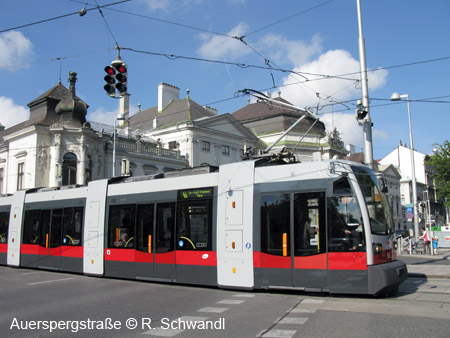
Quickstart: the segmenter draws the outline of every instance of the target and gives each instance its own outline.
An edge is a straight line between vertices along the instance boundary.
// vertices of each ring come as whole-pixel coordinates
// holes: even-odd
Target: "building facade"
[[[235,119],[232,115],[227,113],[219,115],[216,109],[201,106],[190,98],[188,90],[186,97],[181,100],[179,88],[162,82],[158,87],[158,105],[154,107],[141,111],[129,118],[125,125],[133,130],[138,131],[144,135],[156,140],[165,147],[178,152],[188,160],[189,166],[194,167],[208,164],[213,166],[240,161],[243,154],[244,146],[256,147],[260,140]]]
[[[313,153],[319,153],[323,159],[329,159],[335,156],[339,158],[344,158],[347,153],[338,131],[335,129],[327,133],[324,123],[317,118],[306,116],[302,121],[295,126],[291,130],[285,137],[275,144],[271,150],[273,152],[280,152],[283,148],[287,148],[291,153],[295,154],[298,160],[303,161],[313,160]],[[280,93],[279,97],[272,99],[276,102],[268,103],[260,101],[254,103],[250,103],[232,114],[241,123],[252,131],[262,142],[261,149],[265,149],[275,143],[281,135],[299,120],[306,113],[286,106],[291,104],[282,98]]]
[[[437,198],[436,186],[433,180],[433,168],[425,162],[430,158],[426,154],[413,150],[416,184],[416,188],[419,217],[419,227],[423,227],[427,224],[441,224],[445,223],[445,212],[443,202]],[[406,206],[413,205],[412,172],[411,149],[400,143],[398,147],[380,161],[380,164],[387,165],[393,165],[399,172],[401,176],[400,187],[401,204],[405,215],[403,220],[402,229],[405,227],[408,229],[413,228],[412,220],[407,220],[406,215]]]
[[[86,122],[87,104],[78,98],[75,93],[76,73],[72,72],[69,75],[70,88],[68,89],[60,83],[55,86],[28,104],[30,115],[28,120],[0,131],[0,194],[8,194],[19,190],[43,187],[56,187],[64,185],[83,185],[92,180],[112,177],[114,138],[114,127]],[[135,133],[120,131],[116,138],[116,173],[120,173],[122,158],[129,161],[131,174],[136,175],[150,174],[187,167],[188,161],[175,150],[165,149],[158,143]]]

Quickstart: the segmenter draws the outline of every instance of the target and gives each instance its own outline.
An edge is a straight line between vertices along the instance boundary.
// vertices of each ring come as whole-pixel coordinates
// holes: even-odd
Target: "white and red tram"
[[[259,167],[255,159],[221,166],[217,168],[205,167],[183,170],[152,176],[94,181],[83,187],[22,191],[0,198],[0,264],[12,266],[75,272],[91,275],[176,283],[208,285],[226,288],[265,289],[276,288],[336,293],[377,294],[395,291],[407,277],[406,265],[396,259],[393,248],[392,223],[388,205],[373,171],[359,164],[339,160],[321,161]]]

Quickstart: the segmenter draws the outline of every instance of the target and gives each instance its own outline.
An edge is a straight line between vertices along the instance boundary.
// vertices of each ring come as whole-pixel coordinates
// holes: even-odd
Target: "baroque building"
[[[241,160],[245,146],[257,147],[259,139],[249,130],[240,123],[229,113],[218,114],[218,111],[213,108],[200,105],[191,99],[188,90],[185,98],[180,98],[180,91],[178,87],[161,82],[158,87],[158,105],[141,111],[130,117],[125,126],[130,128],[158,141],[165,147],[177,151],[187,159],[191,167],[206,165],[216,166]]]
[[[75,72],[70,72],[69,77],[70,89],[59,83],[29,103],[30,115],[28,120],[6,129],[0,130],[0,194],[12,193],[18,190],[42,187],[56,187],[76,184],[83,185],[92,180],[112,177],[114,138],[114,127],[97,123],[91,123],[86,120],[88,105],[76,96],[75,85],[77,80]],[[116,134],[116,173],[120,173],[120,166],[122,159],[126,159],[130,165],[130,174],[139,175],[155,173],[187,167],[189,162],[175,150],[164,149],[157,142],[130,131],[122,130]]]
[[[336,156],[339,158],[345,158],[347,152],[341,139],[339,133],[336,129],[327,132],[324,123],[320,120],[307,115],[301,122],[294,126],[292,130],[272,148],[272,152],[279,152],[284,148],[295,154],[298,160],[303,161],[308,161],[313,159],[313,154],[320,153],[322,159],[330,159]],[[273,99],[274,102],[269,103],[258,101],[254,103],[250,103],[232,114],[237,120],[252,131],[263,142],[259,149],[264,149],[274,143],[278,138],[301,118],[306,114],[299,110],[288,107],[293,105],[281,97],[281,92],[278,97]]]

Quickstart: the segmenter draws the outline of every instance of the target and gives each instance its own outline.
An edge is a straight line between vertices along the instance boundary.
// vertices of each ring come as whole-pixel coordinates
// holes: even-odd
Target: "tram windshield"
[[[364,196],[369,215],[372,233],[379,235],[387,235],[391,227],[392,229],[392,219],[389,211],[389,207],[385,197],[380,191],[374,173],[363,168],[359,167],[352,167]]]

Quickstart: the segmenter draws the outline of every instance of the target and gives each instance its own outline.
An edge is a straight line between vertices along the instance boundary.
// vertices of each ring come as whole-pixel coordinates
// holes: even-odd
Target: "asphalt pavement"
[[[450,279],[450,248],[438,248],[436,255],[426,254],[398,254],[397,259],[402,261],[407,264],[408,272],[408,276],[412,278],[443,278]]]

